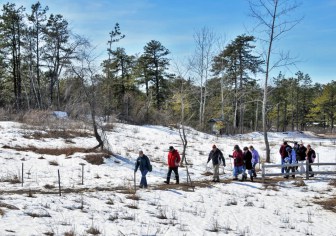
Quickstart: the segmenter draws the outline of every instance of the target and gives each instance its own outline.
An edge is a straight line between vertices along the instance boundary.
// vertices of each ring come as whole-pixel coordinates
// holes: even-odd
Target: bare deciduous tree
[[[270,72],[275,68],[283,66],[288,66],[294,63],[292,58],[290,58],[289,53],[277,52],[278,57],[275,56],[274,43],[279,40],[286,33],[295,27],[300,22],[302,18],[298,19],[292,19],[290,15],[299,5],[291,0],[258,0],[258,1],[249,1],[251,15],[257,22],[255,30],[259,30],[260,35],[260,40],[266,45],[264,50],[265,70],[264,88],[262,112],[262,118],[264,138],[266,149],[266,162],[270,162],[270,148],[267,133],[268,129],[267,122],[267,113],[268,91]]]
[[[211,66],[212,60],[215,53],[214,50],[217,39],[213,31],[206,27],[203,27],[202,29],[194,34],[194,38],[196,46],[195,53],[193,57],[190,61],[190,63],[192,70],[196,75],[200,85],[199,110],[199,125],[202,130],[204,127],[204,119],[206,103],[207,89],[206,83],[209,77]]]
[[[95,59],[92,55],[93,50],[88,43],[87,45],[83,45],[82,50],[79,50],[78,57],[78,63],[72,65],[72,72],[79,80],[81,85],[81,89],[86,100],[90,107],[91,115],[91,120],[95,137],[98,143],[99,144],[91,149],[93,150],[99,148],[103,150],[105,145],[104,141],[105,141],[104,131],[103,129],[97,120],[96,116],[97,110],[97,102],[99,97],[98,92],[97,86],[99,78],[98,68],[94,64]]]

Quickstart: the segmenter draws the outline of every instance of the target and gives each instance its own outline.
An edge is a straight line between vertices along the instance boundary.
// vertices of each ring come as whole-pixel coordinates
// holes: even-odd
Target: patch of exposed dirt
[[[335,213],[336,213],[336,196],[334,196],[331,198],[326,200],[318,201],[314,201],[314,203],[321,205],[324,209],[329,210]]]

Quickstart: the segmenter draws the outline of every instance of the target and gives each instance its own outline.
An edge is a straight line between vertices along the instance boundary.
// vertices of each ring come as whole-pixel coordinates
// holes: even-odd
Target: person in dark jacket
[[[151,166],[149,158],[145,155],[144,155],[143,151],[139,151],[139,156],[136,161],[135,166],[134,172],[136,173],[139,167],[141,174],[140,188],[148,188],[147,181],[146,177],[147,173],[152,171],[152,166]]]
[[[311,147],[312,146],[308,144],[307,146],[306,155],[306,161],[310,162],[309,163],[309,164],[314,163],[316,157],[316,153],[315,152]],[[313,171],[311,165],[309,165],[309,171],[311,172]],[[310,177],[314,177],[314,174],[312,173],[308,176]]]
[[[306,159],[306,153],[307,149],[302,142],[299,145],[297,152],[297,161],[301,163],[303,163]],[[300,170],[301,174],[306,171],[305,170],[304,165],[301,165],[301,169]]]
[[[249,150],[248,147],[244,147],[243,150],[243,163],[244,161],[243,173],[244,177],[243,177],[246,181],[247,175],[245,172],[247,169],[250,176],[251,181],[253,182],[253,171],[252,160],[252,154]]]
[[[284,141],[279,150],[279,151],[281,158],[281,165],[284,165],[285,163],[285,159],[288,155],[287,150],[286,152],[286,148],[290,145],[288,145],[287,141]],[[281,168],[281,173],[283,173],[284,174],[286,170],[286,168],[284,167]]]
[[[212,148],[212,150],[210,151],[207,163],[209,163],[210,160],[212,160],[213,168],[213,182],[220,182],[219,177],[219,167],[222,162],[225,167],[225,160],[223,156],[223,153],[218,149],[216,145],[213,145]]]
[[[168,167],[167,180],[165,181],[163,181],[167,184],[171,183],[170,182],[170,178],[173,170],[176,178],[176,184],[179,184],[179,178],[178,169],[181,159],[179,154],[177,150],[172,146],[169,147],[168,158]]]
[[[234,148],[233,154],[228,156],[231,157],[234,159],[234,163],[233,176],[234,176],[233,180],[238,180],[238,175],[242,173],[243,171],[243,155],[242,151],[238,145],[235,145]]]
[[[306,152],[307,148],[305,147],[303,143],[300,143],[300,144],[297,151],[297,160],[300,161],[305,161],[306,159]]]

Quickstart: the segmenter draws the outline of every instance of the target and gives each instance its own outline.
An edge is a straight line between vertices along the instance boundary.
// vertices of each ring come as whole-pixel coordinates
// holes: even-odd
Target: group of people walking
[[[233,180],[238,180],[238,176],[241,176],[241,180],[246,180],[248,173],[252,182],[257,175],[255,167],[260,160],[259,152],[251,144],[249,147],[245,146],[242,151],[239,145],[235,145],[233,152],[229,157],[233,159]],[[280,148],[279,152],[281,157],[281,163],[283,166],[281,170],[285,178],[289,178],[289,173],[291,170],[292,177],[295,178],[295,173],[298,169],[298,167],[285,167],[284,164],[294,164],[298,162],[308,161],[310,163],[314,162],[316,154],[309,144],[306,148],[302,143],[294,142],[293,147],[289,145],[287,141],[284,141]],[[168,169],[167,178],[163,183],[170,184],[171,175],[173,171],[175,175],[176,184],[179,184],[179,175],[178,170],[181,160],[179,153],[173,146],[170,146],[167,158]],[[212,160],[213,170],[213,182],[219,182],[219,168],[221,164],[225,167],[226,165],[224,156],[221,150],[214,144],[210,152],[207,160],[207,164]],[[140,188],[147,188],[148,184],[147,183],[146,176],[148,172],[152,171],[152,166],[148,157],[144,155],[143,151],[139,151],[139,156],[136,161],[134,172],[135,174],[139,168],[141,172]],[[312,171],[311,165],[309,165],[309,171]],[[315,176],[312,173],[310,177]]]
[[[253,146],[245,147],[241,150],[238,145],[235,144],[233,154],[228,156],[233,158],[233,174],[234,180],[238,180],[238,175],[242,174],[243,178],[242,181],[247,179],[246,169],[250,177],[251,181],[253,181],[253,178],[257,176],[256,174],[255,167],[258,162],[260,157],[258,153]],[[168,168],[167,177],[163,183],[170,184],[171,175],[173,171],[175,175],[176,184],[179,184],[179,177],[178,168],[181,162],[181,158],[178,151],[172,146],[170,146],[168,154],[167,159]],[[147,188],[148,186],[146,176],[148,172],[152,171],[152,166],[148,157],[140,149],[139,156],[135,163],[134,175],[139,168],[141,173],[141,178],[139,188]],[[219,168],[222,163],[226,167],[225,160],[223,154],[220,149],[218,149],[216,145],[213,145],[208,157],[207,164],[211,159],[213,166],[213,182],[219,182]]]
[[[259,161],[260,157],[257,151],[252,145],[248,147],[244,147],[242,151],[239,146],[240,145],[235,145],[232,155],[229,155],[230,158],[233,158],[233,180],[238,180],[238,176],[241,175],[243,180],[247,179],[246,169],[247,170],[251,181],[253,181],[253,178],[257,176],[255,168],[256,165]],[[219,182],[219,167],[222,162],[225,167],[226,165],[225,160],[222,152],[218,149],[216,145],[213,145],[209,155],[207,163],[212,159],[213,169],[213,182]]]
[[[281,163],[282,165],[287,164],[295,164],[299,162],[303,162],[306,161],[310,163],[313,163],[316,157],[316,154],[309,144],[308,144],[306,148],[303,143],[298,144],[298,142],[294,142],[294,143],[293,147],[289,145],[287,141],[284,141],[279,150],[279,151],[281,158]],[[286,167],[284,165],[281,169],[281,173],[284,174],[284,178],[289,178],[289,173],[291,170],[292,177],[295,178],[295,174],[298,170],[298,166],[294,167]],[[310,164],[308,171],[312,171],[312,168]],[[313,177],[315,175],[310,173],[309,177]]]
[[[171,147],[170,145],[167,159],[168,169],[167,177],[166,181],[163,181],[167,184],[170,184],[170,181],[172,172],[174,172],[175,176],[176,184],[179,184],[179,177],[178,168],[180,164],[181,160],[181,158],[178,151],[172,146]],[[146,176],[148,172],[152,171],[152,166],[149,159],[146,155],[143,154],[143,151],[139,150],[139,156],[136,161],[135,166],[134,173],[136,173],[138,169],[139,168],[141,172],[140,188],[147,188],[148,186]]]

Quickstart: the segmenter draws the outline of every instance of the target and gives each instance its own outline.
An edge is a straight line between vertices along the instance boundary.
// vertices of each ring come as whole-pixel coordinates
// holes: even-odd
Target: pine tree
[[[167,89],[166,84],[166,80],[169,75],[166,70],[168,69],[169,64],[169,60],[167,57],[170,53],[168,49],[167,49],[158,41],[153,40],[148,42],[144,48],[144,54],[142,55],[146,63],[147,72],[150,79],[153,83],[154,88],[154,92],[156,100],[156,106],[157,110],[162,110],[162,104],[165,102],[166,98]]]
[[[260,71],[261,71],[260,67],[263,62],[259,56],[253,55],[253,50],[255,46],[250,44],[255,41],[253,36],[240,35],[235,38],[231,43],[227,45],[223,51],[217,56],[214,57],[213,64],[213,70],[216,75],[218,75],[221,73],[225,73],[226,77],[233,86],[234,90],[234,106],[233,127],[235,128],[239,127],[241,134],[243,131],[243,120],[244,114],[243,109],[243,105],[245,101],[245,90],[247,85],[252,81],[251,74],[255,74]]]

